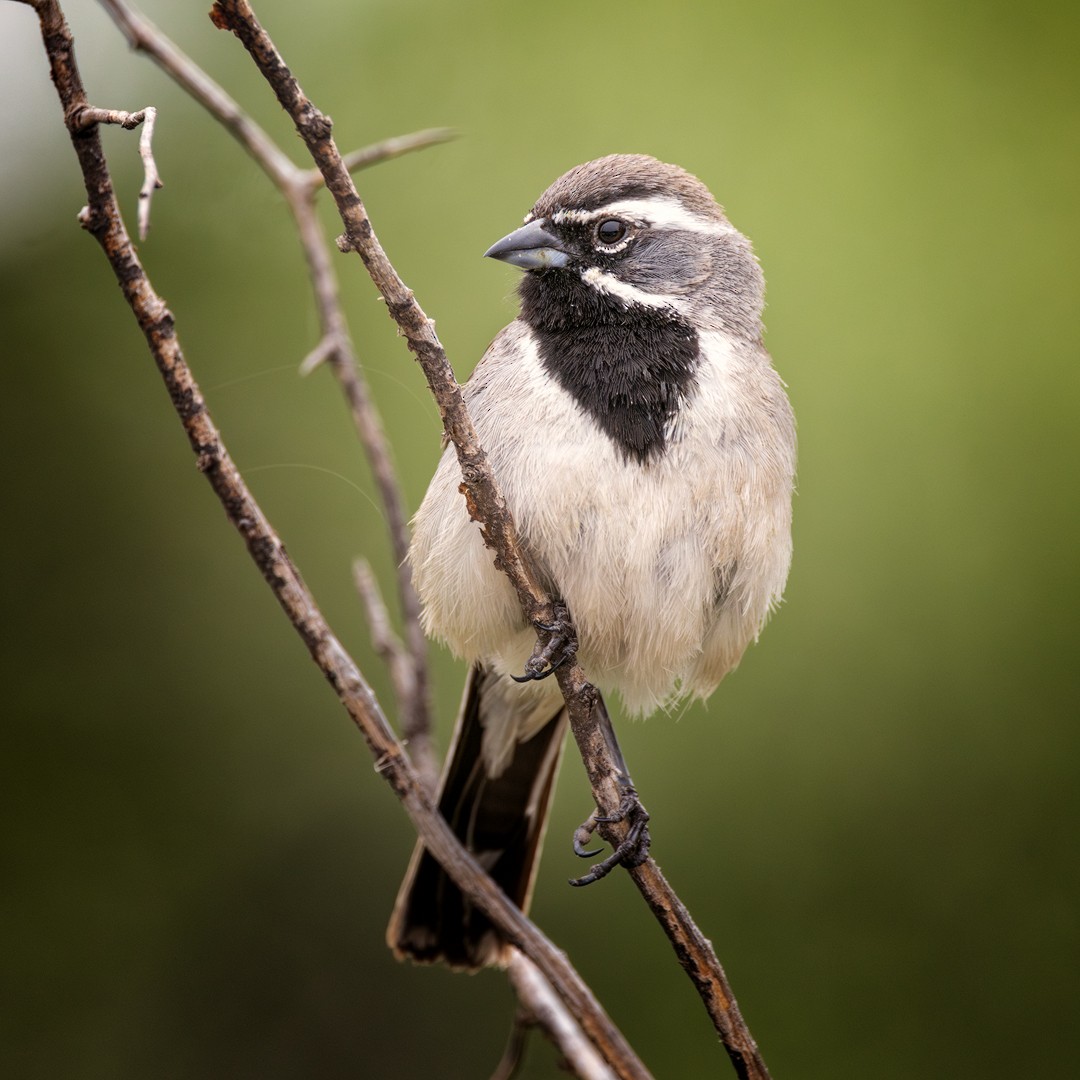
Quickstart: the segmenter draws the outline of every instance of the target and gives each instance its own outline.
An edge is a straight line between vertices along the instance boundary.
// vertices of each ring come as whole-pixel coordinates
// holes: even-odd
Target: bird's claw
[[[598,854],[600,849],[589,851],[585,850],[585,845],[600,824],[629,821],[629,828],[625,837],[608,857],[591,867],[588,873],[582,877],[569,880],[572,886],[579,887],[587,885],[606,877],[616,866],[623,865],[629,869],[642,864],[648,857],[651,840],[647,827],[649,816],[633,788],[628,788],[624,793],[617,812],[609,815],[600,815],[595,812],[575,831],[573,843],[574,851],[579,857],[588,858]]]
[[[563,655],[552,661],[540,654],[534,654],[525,665],[525,673],[520,676],[514,675],[510,676],[515,682],[524,683],[531,681],[540,681],[554,674],[557,669],[570,658],[570,651],[564,651]]]
[[[579,858],[591,858],[601,853],[602,848],[586,850],[585,846],[590,840],[596,828],[598,821],[597,816],[594,811],[586,821],[575,830],[573,837],[573,851]]]
[[[571,624],[568,610],[563,603],[557,601],[554,605],[554,619],[552,623],[536,623],[537,628],[550,634],[547,641],[543,646],[538,641],[529,660],[525,663],[524,675],[510,675],[515,682],[522,683],[533,681],[540,681],[549,677],[576,654],[577,642]]]

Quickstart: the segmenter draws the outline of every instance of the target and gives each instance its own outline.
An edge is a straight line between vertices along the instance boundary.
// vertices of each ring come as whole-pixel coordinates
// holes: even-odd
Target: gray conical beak
[[[485,252],[485,257],[495,258],[526,270],[545,270],[565,267],[569,261],[569,254],[565,251],[559,238],[545,228],[543,222],[536,220],[528,223],[500,240]]]

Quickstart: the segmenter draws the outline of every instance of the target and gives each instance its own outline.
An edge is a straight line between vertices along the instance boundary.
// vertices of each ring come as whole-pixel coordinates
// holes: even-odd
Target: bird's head
[[[529,271],[521,288],[527,320],[541,323],[576,319],[584,323],[602,322],[636,308],[668,313],[701,328],[723,329],[740,336],[759,337],[763,281],[748,241],[732,226],[706,186],[683,169],[643,155],[612,155],[572,168],[545,191],[525,219],[524,225],[493,245],[485,254]]]

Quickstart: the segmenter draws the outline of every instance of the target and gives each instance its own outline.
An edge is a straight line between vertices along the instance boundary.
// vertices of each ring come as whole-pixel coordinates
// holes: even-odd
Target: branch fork
[[[65,111],[65,123],[73,136],[84,132],[100,124],[117,125],[126,130],[132,130],[142,124],[143,128],[139,143],[139,151],[144,167],[144,181],[139,193],[138,222],[140,240],[145,241],[149,231],[150,221],[150,205],[153,192],[163,187],[153,154],[152,142],[157,113],[156,107],[149,106],[135,112],[97,108],[86,103],[78,103]],[[80,214],[80,223],[86,224]]]

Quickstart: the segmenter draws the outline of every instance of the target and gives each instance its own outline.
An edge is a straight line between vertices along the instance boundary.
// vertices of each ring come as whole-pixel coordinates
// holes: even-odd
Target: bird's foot
[[[628,787],[624,790],[618,811],[609,815],[600,815],[594,811],[574,833],[573,844],[575,854],[583,858],[590,858],[598,854],[601,849],[589,850],[585,848],[600,824],[628,821],[629,827],[626,836],[606,859],[592,866],[586,875],[569,881],[571,885],[577,887],[588,885],[605,877],[619,864],[630,869],[643,863],[648,857],[651,840],[648,829],[649,816],[633,787]]]
[[[567,607],[564,603],[558,601],[553,605],[554,615],[554,622],[537,624],[538,628],[548,632],[549,636],[546,644],[537,643],[530,658],[526,663],[524,674],[520,676],[512,675],[513,680],[520,683],[542,680],[552,675],[561,666],[573,657],[577,650],[577,642]]]

